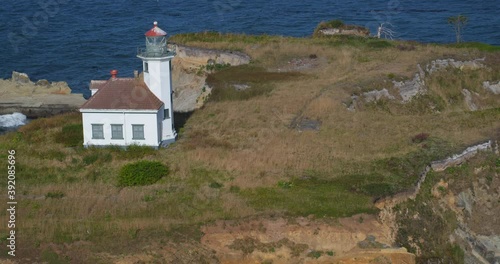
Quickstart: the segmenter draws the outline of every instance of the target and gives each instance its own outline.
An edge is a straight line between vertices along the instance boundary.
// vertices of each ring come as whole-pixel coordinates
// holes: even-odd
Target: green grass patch
[[[343,186],[334,181],[323,180],[311,178],[312,179],[299,179],[293,180],[293,184],[289,188],[273,187],[264,187],[253,189],[240,190],[240,194],[247,199],[250,205],[260,210],[273,210],[282,211],[294,216],[307,216],[312,214],[318,217],[345,217],[360,213],[376,213],[377,209],[373,206],[370,196],[349,191]]]
[[[65,196],[63,192],[61,191],[52,191],[54,192],[49,192],[44,196],[47,198],[56,199],[60,199],[64,197]]]
[[[463,48],[476,49],[480,51],[491,52],[496,52],[500,51],[500,46],[496,46],[484,43],[476,42],[462,42],[464,43],[454,44],[447,44],[446,46],[458,48]]]

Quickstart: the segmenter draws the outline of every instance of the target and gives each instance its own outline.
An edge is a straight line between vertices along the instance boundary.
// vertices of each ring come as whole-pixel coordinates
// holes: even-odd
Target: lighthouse
[[[143,70],[144,82],[154,95],[164,103],[163,114],[160,114],[161,124],[159,131],[161,138],[162,144],[174,142],[177,134],[174,127],[172,78],[171,67],[171,62],[175,55],[175,51],[167,49],[167,33],[159,27],[157,22],[155,21],[152,28],[145,33],[145,48],[139,48],[137,57],[141,59],[143,64]]]
[[[155,21],[153,28],[145,33],[146,43],[145,47],[138,49],[137,57],[143,61],[143,80],[135,76],[133,78],[119,77],[117,70],[111,70],[109,80],[92,80],[89,87],[93,95],[79,108],[82,114],[84,146],[119,146],[126,147],[132,145],[150,146],[156,148],[165,146],[175,141],[177,135],[174,128],[171,71],[171,60],[175,57],[175,52],[167,48],[166,32],[160,29]]]

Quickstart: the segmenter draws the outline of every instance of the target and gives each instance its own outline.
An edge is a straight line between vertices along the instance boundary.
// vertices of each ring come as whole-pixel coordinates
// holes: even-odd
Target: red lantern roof
[[[152,24],[154,24],[154,27],[145,33],[145,36],[149,37],[166,36],[167,34],[164,30],[160,29],[157,25],[158,24],[156,21]]]

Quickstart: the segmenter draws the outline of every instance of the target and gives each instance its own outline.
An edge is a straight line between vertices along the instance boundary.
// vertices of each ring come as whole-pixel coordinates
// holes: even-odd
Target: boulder
[[[39,80],[34,84],[37,86],[42,86],[46,87],[50,86],[50,82],[47,80],[45,79],[41,79]]]
[[[22,73],[14,71],[12,73],[12,81],[16,82],[17,83],[23,83],[21,84],[29,83],[31,82],[29,77],[26,73]]]
[[[496,95],[500,94],[500,81],[495,84],[494,82],[490,83],[489,81],[485,81],[484,83],[483,81],[483,88],[495,94]]]
[[[365,102],[368,102],[377,101],[383,98],[386,98],[392,100],[396,98],[390,94],[388,90],[384,88],[385,89],[379,90],[375,90],[363,93],[363,95]]]
[[[464,96],[465,102],[467,106],[470,111],[474,111],[478,110],[478,108],[476,104],[474,103],[472,95],[470,91],[466,89],[464,89],[463,88],[462,93]]]

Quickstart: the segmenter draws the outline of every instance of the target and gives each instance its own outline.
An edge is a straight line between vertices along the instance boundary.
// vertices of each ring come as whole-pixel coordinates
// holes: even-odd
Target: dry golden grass
[[[203,47],[236,49],[247,52],[254,61],[254,65],[274,69],[280,68],[294,58],[305,58],[314,53],[321,63],[303,72],[307,77],[272,83],[274,89],[270,94],[241,101],[210,102],[191,116],[184,128],[182,136],[173,146],[139,158],[162,161],[170,167],[172,175],[151,186],[130,188],[116,187],[116,176],[119,169],[132,160],[120,157],[114,150],[85,150],[81,148],[68,148],[54,142],[54,136],[65,124],[82,122],[78,113],[37,120],[13,133],[0,137],[0,147],[5,148],[15,147],[19,163],[23,167],[18,173],[19,181],[18,188],[20,203],[18,214],[21,240],[37,251],[37,244],[47,240],[62,243],[83,240],[92,242],[102,246],[111,243],[125,244],[136,238],[138,230],[165,230],[180,224],[194,225],[218,219],[247,217],[257,212],[237,190],[258,187],[271,187],[280,182],[317,173],[329,180],[348,175],[372,173],[374,162],[393,157],[402,157],[411,152],[420,151],[422,146],[411,143],[412,136],[422,132],[430,133],[431,137],[445,139],[452,146],[459,148],[493,137],[500,126],[497,96],[484,97],[484,104],[498,108],[470,114],[461,106],[438,113],[387,112],[374,107],[355,112],[348,111],[343,103],[355,92],[371,90],[376,85],[383,85],[388,73],[403,78],[413,78],[419,62],[423,64],[434,59],[463,56],[464,51],[437,46],[417,45],[414,51],[401,51],[393,47],[378,49],[347,45],[329,46],[327,40],[296,39],[274,37],[261,41],[239,41],[189,42]],[[289,127],[296,117],[303,117],[322,122],[319,131],[300,131]],[[472,87],[486,78],[498,76],[495,68],[491,73],[480,71],[475,78],[464,78],[460,85]],[[450,95],[434,83],[430,88],[443,98]],[[49,193],[61,191],[65,196],[59,199],[43,197]],[[97,161],[85,165],[85,155],[98,155]],[[468,59],[481,55],[474,51],[469,51]],[[4,210],[0,215],[3,220],[7,216]]]

